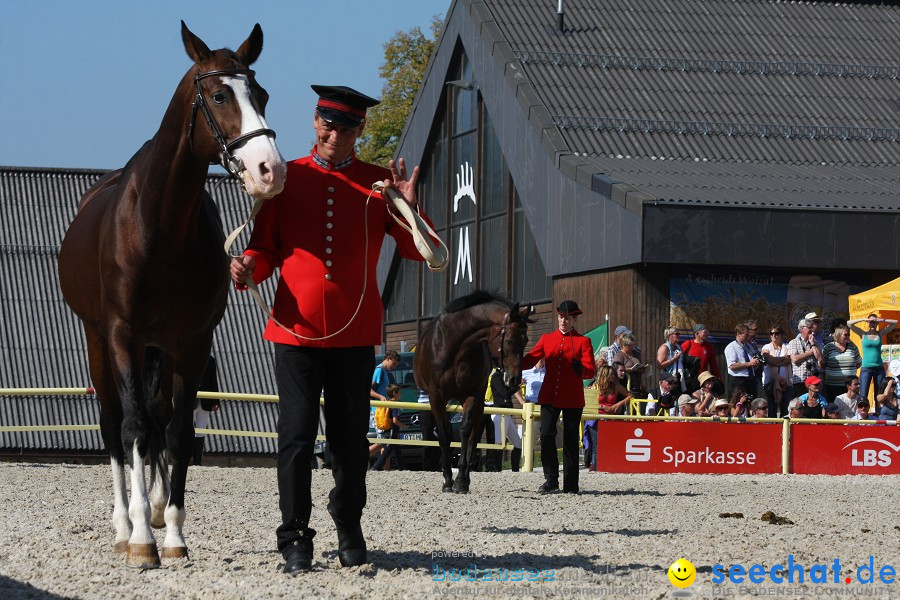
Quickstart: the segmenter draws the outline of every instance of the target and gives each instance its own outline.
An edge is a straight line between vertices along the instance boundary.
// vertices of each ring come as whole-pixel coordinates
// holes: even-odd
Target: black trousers
[[[571,408],[563,409],[541,404],[541,457],[545,479],[549,482],[558,484],[559,474],[556,442],[557,422],[561,412],[563,417],[563,490],[578,490],[579,484],[579,425],[584,408]]]
[[[439,441],[434,431],[435,425],[435,421],[430,409],[428,410],[420,411],[420,422],[424,441]],[[440,451],[439,447],[426,446],[424,449],[423,470],[428,471],[440,471]]]
[[[743,376],[729,376],[729,385],[730,383],[729,395],[736,387],[740,386],[751,400],[755,398],[757,394],[757,383],[755,378]]]
[[[314,348],[275,344],[276,376],[279,398],[277,475],[282,523],[276,531],[278,549],[282,550],[307,532],[312,508],[311,487],[311,462],[319,421],[319,399],[324,390],[324,412],[326,423],[326,438],[333,456],[332,471],[335,484],[329,495],[328,511],[338,525],[349,528],[358,525],[366,502],[365,480],[368,463],[369,392],[375,361],[374,348],[370,346],[345,348]]]

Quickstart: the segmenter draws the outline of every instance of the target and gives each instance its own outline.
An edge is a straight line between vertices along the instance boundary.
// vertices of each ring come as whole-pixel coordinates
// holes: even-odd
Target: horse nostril
[[[265,183],[271,183],[273,179],[273,172],[268,167],[266,163],[259,163],[259,172],[261,180]]]

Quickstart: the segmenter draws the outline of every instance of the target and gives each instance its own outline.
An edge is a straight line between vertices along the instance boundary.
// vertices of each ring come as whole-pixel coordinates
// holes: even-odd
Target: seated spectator
[[[747,417],[749,412],[749,403],[748,396],[742,387],[738,386],[738,387],[733,388],[729,400],[733,417]]]
[[[698,399],[688,394],[681,394],[678,399],[679,416],[686,417],[707,416],[709,415],[702,415],[698,413],[697,408],[699,401]]]
[[[814,376],[808,376],[805,381],[808,392],[800,396],[799,399],[802,403],[802,412],[803,418],[810,419],[820,419],[824,418],[824,407],[827,403],[825,397],[819,392],[821,384],[821,378]]]
[[[881,401],[878,419],[883,420],[897,420],[898,414],[898,401],[896,396],[892,394],[884,394],[884,399]]]
[[[750,405],[750,418],[768,418],[769,410],[769,404],[767,398],[755,398]]]
[[[723,399],[718,399],[713,403],[712,410],[712,416],[726,419],[730,418],[731,414],[731,406],[727,400]]]
[[[719,389],[721,385],[718,379],[709,371],[705,371],[697,378],[701,388],[692,394],[692,395],[700,401],[697,407],[697,413],[713,413],[712,407],[714,402],[718,397]]]
[[[898,383],[897,377],[886,377],[876,395],[876,400],[879,405],[883,405],[892,397],[896,400],[900,399],[900,383]]]
[[[838,395],[833,401],[841,410],[841,419],[850,419],[855,414],[857,401],[860,397],[860,380],[855,374],[845,379],[845,385],[846,393]]]
[[[875,415],[870,414],[870,404],[868,400],[860,398],[857,403],[857,410],[855,415],[850,419],[855,420],[871,420],[875,419]]]
[[[797,419],[802,418],[803,406],[803,402],[799,398],[795,398],[789,402],[788,408],[789,412],[789,417],[793,420]]]
[[[674,417],[677,413],[677,398],[680,394],[680,387],[671,373],[664,371],[659,374],[659,383],[657,389],[648,394],[648,398],[652,401],[647,403],[646,415],[653,416],[668,414]]]
[[[611,365],[614,371],[615,379],[623,388],[628,389],[628,377],[627,372],[624,365],[620,362],[613,362]]]
[[[828,404],[824,407],[825,417],[827,419],[833,419],[838,420],[843,418],[841,414],[842,407],[836,403],[833,402]]]

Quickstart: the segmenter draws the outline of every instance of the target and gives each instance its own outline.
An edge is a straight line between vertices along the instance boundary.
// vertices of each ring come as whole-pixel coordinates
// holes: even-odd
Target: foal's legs
[[[442,492],[451,492],[453,489],[453,484],[451,464],[451,450],[452,432],[449,417],[446,408],[445,400],[437,394],[430,395],[431,409],[438,432],[438,439],[441,452],[441,469],[443,474],[444,482],[442,488]]]
[[[463,415],[463,419],[460,430],[461,452],[457,477],[453,485],[453,491],[457,493],[468,493],[470,482],[470,471],[472,462],[481,430],[480,426],[483,415],[484,407],[483,400],[476,400],[473,396],[465,400]],[[485,395],[482,390],[481,399]]]

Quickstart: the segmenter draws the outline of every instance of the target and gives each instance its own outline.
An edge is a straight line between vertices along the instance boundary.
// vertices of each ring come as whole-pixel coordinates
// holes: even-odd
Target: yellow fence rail
[[[640,406],[649,401],[644,399],[633,400],[627,415],[612,415],[589,412],[583,413],[581,420],[680,421],[700,421],[730,423],[781,423],[783,428],[782,437],[782,473],[789,474],[790,432],[791,419],[767,418],[673,417],[668,415],[650,416],[635,414]],[[486,415],[508,415],[522,419],[522,450],[523,460],[522,471],[533,471],[535,431],[535,422],[541,419],[534,403],[526,403],[522,408],[501,408],[486,406],[484,410]],[[75,395],[94,395],[94,388],[81,388],[0,388],[0,396]],[[0,426],[0,433],[21,432],[100,430],[99,424],[75,424],[68,425]],[[278,395],[220,392],[198,392],[198,398],[204,398],[237,401],[278,402]],[[246,437],[277,438],[277,432],[268,432],[196,428],[197,432],[202,434]],[[437,441],[423,440],[367,438],[370,443],[428,447],[440,446]],[[429,404],[391,401],[369,401],[372,407],[384,407],[423,411],[430,410]],[[861,425],[883,425],[885,421],[834,420],[824,419],[801,419],[802,424],[815,423]],[[513,449],[506,440],[506,419],[501,422],[500,443],[488,444],[479,443],[477,448],[503,450]],[[457,405],[447,406],[448,412],[462,412],[464,407]],[[325,441],[325,435],[317,435],[317,441]],[[452,442],[451,447],[460,447],[460,442]]]

